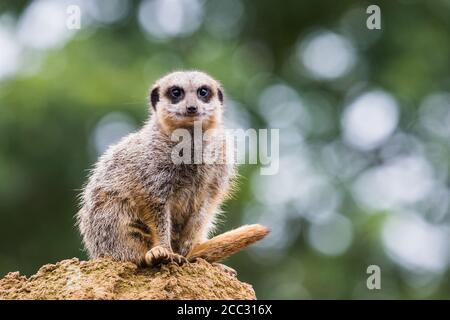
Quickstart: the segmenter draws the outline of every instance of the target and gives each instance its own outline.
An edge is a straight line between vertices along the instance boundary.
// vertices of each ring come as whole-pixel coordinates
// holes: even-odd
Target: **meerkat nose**
[[[186,109],[188,114],[196,114],[198,110],[199,109],[195,106],[188,106]]]

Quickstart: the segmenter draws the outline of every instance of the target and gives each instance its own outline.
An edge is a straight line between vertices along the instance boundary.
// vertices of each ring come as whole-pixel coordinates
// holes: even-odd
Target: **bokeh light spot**
[[[108,147],[118,142],[122,138],[136,129],[136,126],[134,122],[130,117],[123,113],[113,112],[108,114],[101,118],[96,127],[93,134],[92,141],[94,145],[97,155],[101,155],[106,151]]]
[[[31,2],[20,18],[17,33],[19,41],[25,46],[37,49],[48,49],[64,45],[73,35],[76,31],[67,29],[66,23],[67,15],[66,11],[68,3],[66,1],[48,0],[39,0]]]
[[[342,254],[349,248],[353,238],[353,229],[351,221],[344,216],[337,214],[324,222],[316,224],[312,224],[308,233],[308,239],[313,248],[326,255],[335,256]]]
[[[427,160],[419,156],[406,156],[393,159],[381,166],[370,169],[364,173],[357,179],[352,188],[354,197],[363,205],[367,208],[372,209],[386,209],[399,208],[406,205],[415,203],[425,198],[433,186],[434,181],[432,169]]]
[[[426,97],[422,103],[420,109],[420,122],[423,127],[430,133],[438,137],[447,139],[450,138],[450,93],[436,93]]]
[[[345,141],[355,148],[362,150],[371,150],[379,146],[393,133],[396,128],[398,123],[399,113],[397,104],[393,97],[382,91],[373,91],[364,94],[355,99],[344,111],[341,122],[343,131],[343,137]]]
[[[151,37],[157,40],[163,40],[174,37],[181,36],[185,36],[191,34],[199,28],[203,21],[203,8],[199,0],[146,0],[140,3],[138,14],[138,19],[141,26]]]
[[[447,266],[449,255],[448,247],[449,239],[447,235],[440,227],[429,224],[425,220],[415,213],[405,213],[392,216],[385,224],[383,230],[383,242],[390,256],[398,263],[412,271],[419,271],[440,272]]]
[[[343,76],[349,72],[355,64],[357,59],[355,50],[350,40],[338,34],[327,31],[311,34],[297,45],[297,57],[314,78],[327,80],[331,80]]]

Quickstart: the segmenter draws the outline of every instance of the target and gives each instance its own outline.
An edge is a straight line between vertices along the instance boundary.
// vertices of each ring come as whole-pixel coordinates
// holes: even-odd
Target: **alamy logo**
[[[366,23],[366,25],[369,30],[380,29],[381,29],[381,10],[379,6],[375,5],[371,5],[367,7],[366,13],[371,15],[367,18]]]
[[[366,285],[369,290],[380,290],[381,288],[381,269],[379,266],[375,265],[370,265],[369,267],[368,265],[366,272],[371,275],[367,278]]]
[[[260,171],[261,175],[273,175],[279,172],[279,129],[262,129],[258,130],[252,129],[227,129],[223,130],[211,129],[203,131],[202,121],[195,121],[192,130],[181,128],[174,130],[171,136],[171,140],[177,143],[172,150],[171,157],[173,163],[180,164],[262,164]]]
[[[67,12],[66,26],[69,30],[73,30],[75,29],[79,30],[81,27],[81,10],[79,6],[77,5],[70,5],[67,7],[66,14]]]

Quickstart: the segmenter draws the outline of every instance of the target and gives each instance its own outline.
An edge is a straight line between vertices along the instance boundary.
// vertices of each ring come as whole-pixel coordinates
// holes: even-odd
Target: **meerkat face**
[[[177,128],[193,126],[195,121],[201,121],[203,128],[209,129],[218,125],[221,121],[223,109],[223,95],[220,83],[205,73],[194,71],[187,71],[185,72],[174,72],[158,80],[151,90],[150,98],[151,104],[161,124],[167,129],[172,130]]]

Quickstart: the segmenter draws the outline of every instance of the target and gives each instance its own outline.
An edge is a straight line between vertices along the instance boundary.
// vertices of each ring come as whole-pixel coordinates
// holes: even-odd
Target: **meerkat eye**
[[[197,94],[198,98],[204,102],[204,103],[208,103],[210,100],[212,96],[212,92],[210,88],[207,86],[203,86],[199,88],[198,87]]]
[[[183,89],[181,87],[175,86],[171,86],[166,92],[166,96],[169,100],[170,98],[171,103],[175,104],[179,102],[183,99],[185,94]]]
[[[177,99],[181,97],[183,93],[182,94],[182,89],[177,87],[175,87],[170,90],[170,94],[173,98]]]
[[[197,93],[200,98],[206,98],[209,94],[209,89],[206,87],[202,87],[198,89]]]

